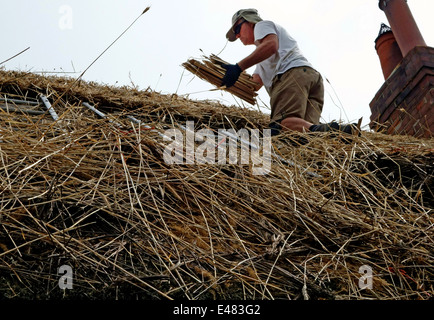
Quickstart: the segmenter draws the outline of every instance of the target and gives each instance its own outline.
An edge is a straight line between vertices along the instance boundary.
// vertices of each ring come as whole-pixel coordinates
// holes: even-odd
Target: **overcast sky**
[[[225,36],[231,24],[231,17],[238,10],[244,8],[256,8],[264,20],[272,20],[285,27],[298,42],[305,55],[326,80],[326,101],[321,121],[340,120],[347,122],[364,117],[363,125],[368,125],[370,114],[369,104],[384,81],[379,61],[374,44],[382,22],[388,24],[385,14],[378,8],[378,0],[305,0],[301,1],[281,0],[121,0],[2,0],[2,41],[0,53],[0,61],[4,61],[26,48],[31,49],[2,65],[5,69],[38,72],[72,72],[65,75],[77,78],[140,14],[148,5],[152,8],[140,18],[84,75],[83,79],[111,85],[136,85],[142,90],[149,88],[162,93],[186,95],[191,99],[213,99],[228,105],[237,105],[240,101],[229,94],[218,91],[209,91],[213,86],[193,76],[180,65],[191,57],[199,58],[203,55],[218,54],[223,59],[231,63],[236,63],[253,51],[253,46],[243,46],[241,42],[227,43]],[[434,0],[408,0],[411,10],[428,45],[434,46]],[[260,103],[261,111],[269,105],[269,98],[264,88],[260,90]]]

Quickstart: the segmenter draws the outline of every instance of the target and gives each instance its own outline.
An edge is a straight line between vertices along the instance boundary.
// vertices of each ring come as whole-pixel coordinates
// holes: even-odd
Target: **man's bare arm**
[[[279,46],[278,39],[277,35],[273,34],[269,34],[261,40],[254,51],[248,56],[239,62],[238,64],[243,71],[267,59],[277,52]]]

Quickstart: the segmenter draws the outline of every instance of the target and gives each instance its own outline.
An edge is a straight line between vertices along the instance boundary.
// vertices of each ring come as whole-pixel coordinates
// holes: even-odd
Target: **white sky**
[[[232,15],[238,10],[244,8],[257,8],[263,19],[272,20],[281,25],[298,41],[301,49],[314,66],[330,83],[326,82],[326,100],[321,121],[341,120],[345,122],[354,121],[363,116],[365,126],[369,123],[370,111],[369,104],[384,81],[378,57],[374,47],[374,41],[377,36],[382,22],[389,24],[385,15],[378,7],[378,0],[307,0],[299,1],[277,0],[122,0],[2,0],[0,25],[2,29],[0,61],[4,61],[29,46],[31,49],[1,66],[8,70],[58,72],[77,72],[67,76],[76,77],[132,23],[147,6],[152,6],[121,39],[101,57],[85,74],[82,79],[112,85],[135,85],[144,90],[148,87],[162,93],[186,95],[191,99],[213,99],[228,105],[238,105],[239,101],[229,94],[218,91],[208,91],[214,87],[185,71],[181,64],[191,57],[197,58],[214,53],[231,63],[237,62],[254,50],[253,46],[244,47],[240,41],[226,44],[225,35],[230,26]],[[411,10],[428,45],[433,47],[434,39],[434,0],[408,0]],[[264,88],[260,90],[260,98],[268,107],[269,98]]]

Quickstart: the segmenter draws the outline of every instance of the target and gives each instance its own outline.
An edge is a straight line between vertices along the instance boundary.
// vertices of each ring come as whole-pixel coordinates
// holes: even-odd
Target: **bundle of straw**
[[[251,76],[245,72],[242,72],[238,80],[234,86],[228,88],[224,87],[221,87],[222,81],[226,71],[222,66],[224,64],[229,64],[217,56],[212,54],[209,58],[204,56],[203,62],[194,59],[190,59],[181,66],[200,78],[216,86],[220,89],[227,91],[253,105],[256,103],[256,98],[257,94],[255,90],[257,83],[253,81]]]

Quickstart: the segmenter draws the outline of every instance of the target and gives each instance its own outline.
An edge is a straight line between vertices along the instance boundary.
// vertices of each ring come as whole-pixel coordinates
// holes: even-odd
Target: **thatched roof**
[[[163,161],[164,148],[168,143],[157,133],[194,120],[196,128],[260,128],[266,127],[268,116],[246,108],[224,106],[213,101],[194,101],[182,97],[129,87],[115,87],[58,77],[45,77],[29,73],[0,71],[0,92],[3,97],[34,101],[42,94],[48,97],[60,119],[54,122],[49,113],[34,115],[11,112],[14,102],[0,102],[7,107],[0,110],[0,296],[10,298],[162,299],[171,298],[207,299],[428,299],[434,296],[434,260],[433,175],[434,141],[364,132],[361,137],[346,138],[329,134],[284,134],[273,139],[274,150],[285,162],[274,159],[269,174],[253,175],[251,165],[232,164],[170,165]],[[73,272],[73,290],[60,289],[58,267],[69,265]],[[82,105],[87,102],[110,115],[112,121],[102,119]],[[362,282],[363,270],[372,270],[372,289],[364,287]],[[149,130],[129,121],[126,115],[132,115],[156,130]]]

